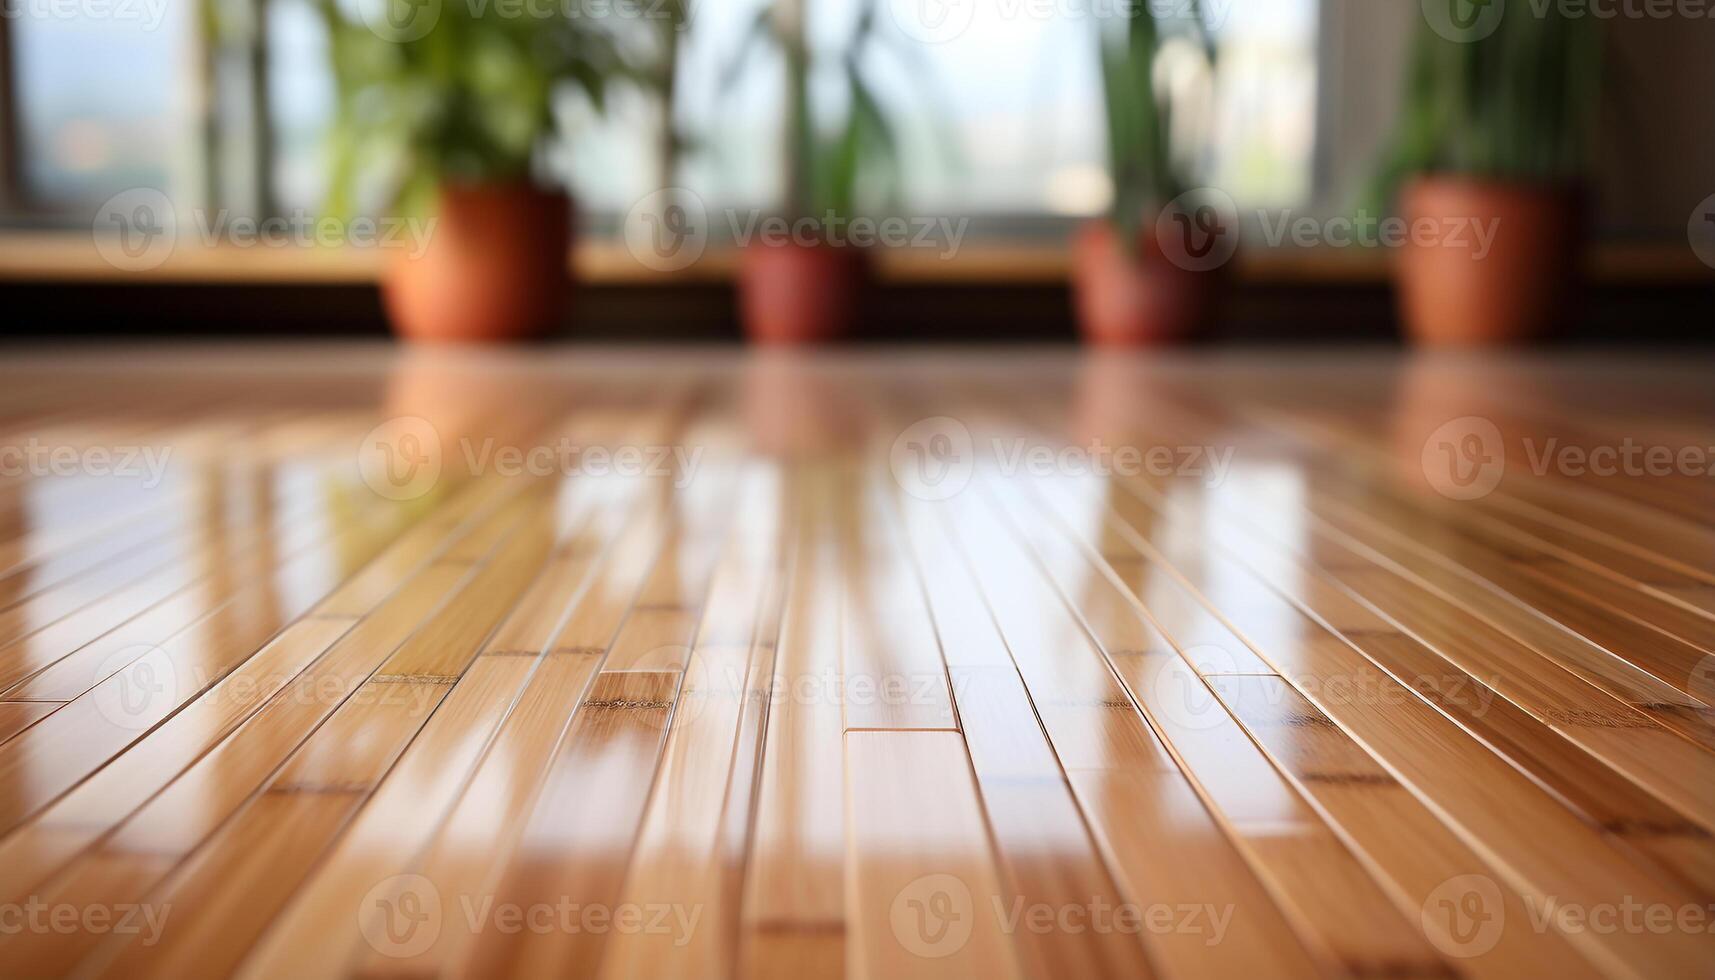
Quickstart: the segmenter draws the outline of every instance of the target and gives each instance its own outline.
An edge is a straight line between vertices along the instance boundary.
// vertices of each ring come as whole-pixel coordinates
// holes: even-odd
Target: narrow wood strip
[[[629,608],[626,598],[637,594],[665,535],[658,500],[644,499],[623,523],[606,528],[613,535],[611,549],[601,546],[592,557],[592,576],[549,643],[546,663],[526,689],[517,709],[505,721],[460,797],[403,872],[453,903],[492,900],[508,862],[518,847],[534,804],[551,775],[551,762],[562,749],[570,727]],[[369,931],[346,969],[359,975],[416,975],[449,970],[468,959],[481,925],[460,907],[459,915],[446,915],[440,928],[418,948],[369,941],[377,932]],[[286,962],[272,956],[257,960],[257,971],[272,973]],[[385,910],[371,902],[363,911],[373,919]],[[588,632],[604,622],[610,633],[601,636]],[[336,943],[327,953],[336,956],[343,952]]]
[[[120,752],[246,659],[290,620],[277,609],[274,617],[216,616],[199,623],[136,660],[34,726],[0,746],[0,829],[10,830]],[[347,554],[359,564],[384,544],[371,532],[357,531]],[[6,774],[34,771],[39,775],[23,783]]]
[[[621,886],[638,820],[644,809],[681,677],[679,673],[626,671],[598,674],[589,694],[580,705],[543,791],[493,898],[498,908],[555,908],[566,902],[608,906]],[[573,930],[580,922],[565,927],[510,936],[494,930],[478,931],[469,961],[458,968],[461,974],[491,977],[563,974],[570,969],[594,970],[595,958],[577,959],[589,946],[599,950],[599,934]],[[587,792],[589,785],[607,787],[601,795]]]
[[[937,571],[923,580],[944,649],[979,666],[950,666],[951,687],[972,766],[999,857],[1003,880],[1002,910],[1015,918],[1047,910],[1055,923],[1072,922],[1087,928],[1015,928],[1010,932],[1025,972],[1031,975],[1125,976],[1146,977],[1155,974],[1138,935],[1113,928],[1088,928],[1100,909],[1116,910],[1125,903],[1140,906],[1136,896],[1123,895],[1100,856],[988,607],[931,507],[908,504],[903,519],[920,568]]]
[[[1031,546],[1050,579],[1086,598],[1070,603],[1089,629],[1092,614],[1105,624],[1122,623],[1118,631],[1092,630],[1092,636],[1150,723],[1239,850],[1300,931],[1354,975],[1445,976],[1453,971],[1404,915],[1411,907],[1399,908],[1269,761],[1205,685],[1194,666],[1199,661],[1230,669],[1235,658],[1225,652],[1243,645],[1224,626],[1225,643],[1191,645],[1177,639],[1172,623],[1155,619],[1113,568],[1098,569],[1089,554],[1062,540]],[[1041,527],[1018,496],[997,491],[1010,507],[1015,531],[1022,521]],[[1114,656],[1113,650],[1147,651]],[[1148,578],[1135,566],[1134,578]],[[1149,635],[1140,643],[1138,629]]]
[[[1464,733],[1312,617],[1293,621],[1304,609],[1296,602],[1280,605],[1278,615],[1228,620],[1237,633],[1310,701],[1339,724],[1454,829],[1521,894],[1538,903],[1554,900],[1591,907],[1630,896],[1675,907],[1696,901],[1690,893],[1654,879],[1504,761]],[[1698,960],[1702,943],[1690,935],[1649,936],[1568,931],[1567,937],[1604,971],[1626,975]],[[1197,552],[1196,560],[1233,569],[1231,574],[1249,574],[1224,553]],[[1175,569],[1185,557],[1178,549],[1159,555],[1139,536],[1139,549]],[[1261,584],[1292,591],[1294,578],[1276,576]],[[1246,633],[1260,625],[1270,639],[1260,644]],[[1571,868],[1560,857],[1575,852],[1581,857]],[[1185,580],[1194,589],[1200,575]]]
[[[775,668],[777,694],[768,710],[743,893],[736,974],[742,977],[785,978],[809,975],[843,977],[846,955],[844,760],[843,719],[836,689],[841,669],[842,556],[834,516],[852,505],[852,486],[830,467],[805,465],[806,529],[788,592]]]
[[[955,732],[850,732],[846,736],[847,824],[849,873],[847,879],[848,934],[846,975],[853,978],[938,977],[949,973],[1000,978],[1021,976],[1004,917],[1003,893],[962,738]],[[912,803],[933,796],[939,804],[930,811]]]
[[[0,841],[0,852],[20,874],[4,876],[7,893],[21,893],[34,886],[69,858],[128,818],[132,809],[148,799],[149,820],[127,823],[125,832],[146,838],[158,835],[163,839],[135,849],[184,853],[237,807],[277,765],[375,670],[391,650],[406,639],[470,572],[462,565],[429,564],[398,593],[346,635],[310,669],[299,674],[187,770],[109,769],[85,791],[68,796],[31,826]],[[495,539],[508,528],[508,514],[488,516],[465,533]],[[26,737],[68,716],[69,709],[99,711],[99,704],[87,696],[25,733]],[[245,705],[253,699],[244,692],[253,679],[234,682],[226,694]],[[193,759],[209,743],[193,739],[183,747]],[[196,714],[181,725],[195,733]],[[349,625],[332,618],[325,629]],[[0,750],[24,742],[20,737]]]
[[[863,496],[850,513],[851,523],[845,527],[845,608],[843,614],[844,715],[847,730],[950,730],[956,727],[951,698],[946,686],[946,667],[916,570],[899,538],[895,506],[887,497],[896,487],[867,474],[857,476]]]
[[[1191,788],[1184,775],[1100,656],[1089,637],[1060,603],[1031,603],[1037,616],[1054,609],[1061,652],[1054,660],[1056,670],[1033,673],[1019,656],[1020,673],[1107,861],[1123,891],[1134,898],[1140,917],[1155,916],[1156,927],[1143,929],[1145,946],[1166,975],[1194,971],[1239,972],[1255,968],[1260,952],[1227,942],[1214,940],[1215,924],[1237,914],[1250,938],[1266,935],[1274,973],[1311,976],[1334,963],[1307,948]],[[1006,598],[1008,591],[1042,579],[1015,548],[1004,544],[1005,527],[979,520],[973,508],[943,511],[954,521],[955,539],[970,558],[1006,641],[1016,655],[1038,624],[1010,613],[1019,600]],[[1053,680],[1084,661],[1097,666],[1088,677],[1102,677],[1110,691],[1096,716],[1057,712]],[[1142,869],[1144,838],[1133,833],[1155,835],[1154,846],[1177,855],[1195,854],[1207,877],[1193,888],[1185,870]],[[1147,814],[1120,815],[1136,792],[1164,801],[1182,794],[1192,805],[1173,805],[1171,819],[1152,822]],[[1209,916],[1202,929],[1186,921],[1192,914]],[[1177,920],[1166,910],[1198,908]]]
[[[309,859],[321,854],[341,827],[358,811],[475,657],[480,644],[519,597],[525,584],[546,556],[549,545],[542,533],[547,513],[539,496],[528,496],[519,503],[525,508],[489,560],[472,571],[453,602],[448,602],[327,717],[239,809],[204,838],[185,839],[183,825],[173,827],[186,860],[164,883],[152,883],[150,893],[170,905],[174,895],[195,894],[221,887],[222,880],[243,879],[250,850],[234,842],[270,839],[286,832],[268,830],[269,808],[255,802],[276,795],[308,795],[328,800],[322,807],[330,827],[319,837],[298,828],[290,842],[297,859],[289,873],[274,869],[267,881],[251,887],[249,902],[200,915],[194,929],[170,930],[165,942],[147,947],[115,938],[94,951],[89,937],[56,943],[52,951],[30,956],[91,956],[88,967],[110,968],[121,974],[158,970],[170,976],[196,957],[220,959],[220,971],[230,970],[309,871]],[[100,847],[108,853],[139,849],[151,854],[173,853],[164,846],[163,827],[149,825],[153,807],[143,810]],[[513,692],[500,682],[472,684],[462,698],[475,698],[481,706],[474,714],[500,717]],[[210,935],[223,936],[223,947],[203,949]],[[423,665],[450,667],[446,674],[422,670]],[[426,636],[437,645],[431,653],[419,641]],[[521,673],[528,664],[514,664]]]
[[[795,525],[771,529],[785,509],[774,473],[741,494],[739,520],[719,569],[677,699],[659,772],[616,908],[642,908],[656,927],[617,932],[607,940],[600,971],[601,977],[706,977],[730,972],[736,956],[742,850],[748,829],[762,719],[756,716],[771,706],[774,651],[780,628]]]

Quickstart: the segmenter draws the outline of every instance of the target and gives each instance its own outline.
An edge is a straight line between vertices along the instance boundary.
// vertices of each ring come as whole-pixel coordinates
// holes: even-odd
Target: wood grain
[[[1715,966],[1715,506],[1707,473],[1580,468],[1607,448],[1687,461],[1715,444],[1709,365],[1687,358],[1323,355],[1299,358],[972,352],[465,351],[305,348],[23,351],[0,366],[0,461],[44,445],[79,463],[71,473],[20,464],[0,472],[0,977],[578,977],[599,980],[926,977],[1299,978],[1699,977]],[[99,472],[90,461],[128,448],[164,451],[154,477]],[[1449,461],[1496,477],[1476,494]]]

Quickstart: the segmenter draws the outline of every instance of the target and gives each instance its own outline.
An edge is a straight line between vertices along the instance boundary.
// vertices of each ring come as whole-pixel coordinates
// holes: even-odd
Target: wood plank
[[[565,974],[597,980],[975,973],[1039,976],[1651,977],[1701,975],[1712,950],[1696,919],[1715,899],[1715,514],[1703,477],[1585,473],[1537,463],[1543,445],[1704,447],[1715,438],[1706,367],[1686,357],[1407,358],[1370,354],[1253,358],[913,352],[444,351],[340,346],[215,350],[22,351],[0,362],[0,451],[34,444],[77,455],[136,445],[172,450],[159,486],[89,472],[0,474],[0,908],[76,911],[74,928],[0,928],[0,976],[414,977]],[[1508,454],[1492,493],[1455,501],[1431,486],[1430,436],[1460,418],[1494,422]],[[405,429],[439,474],[420,496],[393,501],[354,464]],[[945,466],[950,499],[914,497],[922,447]],[[141,930],[86,919],[135,905]]]
[[[844,976],[846,953],[844,762],[843,718],[833,679],[840,677],[842,559],[834,514],[849,505],[849,486],[832,470],[807,465],[804,474],[808,531],[800,539],[800,552],[789,587],[777,654],[776,691],[767,715],[743,893],[736,973],[748,977],[794,977],[806,970],[834,978]]]
[[[1113,567],[1092,565],[1099,558],[1062,540],[1032,546],[1037,560],[1061,588],[1087,598],[1072,604],[1148,721],[1248,863],[1304,935],[1354,975],[1446,976],[1452,971],[1403,914],[1410,906],[1398,907],[1252,741],[1209,690],[1194,665],[1200,661],[1231,669],[1237,660],[1225,651],[1243,646],[1223,625],[1217,635],[1209,623],[1193,634],[1205,643],[1193,646],[1175,637],[1173,624],[1157,620]],[[1223,645],[1210,651],[1208,641],[1224,635]],[[1008,498],[1010,505],[1027,508],[1025,500]],[[1133,578],[1148,579],[1134,563]],[[1012,519],[1029,518],[1024,512],[1012,511]],[[1091,628],[1092,615],[1104,625]]]
[[[849,915],[846,974],[852,978],[939,977],[949,973],[1014,978],[1021,974],[1002,913],[1003,893],[962,738],[955,732],[853,732],[846,733],[848,863],[847,904]],[[913,804],[932,795],[940,802],[930,814],[917,810]]]
[[[1359,650],[1306,616],[1289,632],[1287,612],[1303,613],[1302,607],[1278,598],[1279,615],[1229,621],[1242,637],[1251,626],[1262,626],[1265,644],[1246,637],[1248,644],[1278,668],[1278,673],[1359,741],[1405,785],[1507,874],[1509,884],[1528,898],[1541,903],[1551,897],[1589,907],[1617,901],[1620,895],[1647,896],[1670,907],[1694,901],[1689,893],[1644,871],[1540,789],[1363,657]],[[1584,930],[1567,936],[1604,971],[1633,974],[1654,962],[1668,970],[1676,960],[1696,961],[1698,943],[1690,936],[1597,935]],[[1197,561],[1229,568],[1229,575],[1249,572],[1227,555],[1198,552]],[[1292,590],[1294,578],[1275,577],[1258,584]],[[1560,857],[1572,850],[1582,855],[1578,866],[1570,869]],[[1140,549],[1152,552],[1139,538]]]

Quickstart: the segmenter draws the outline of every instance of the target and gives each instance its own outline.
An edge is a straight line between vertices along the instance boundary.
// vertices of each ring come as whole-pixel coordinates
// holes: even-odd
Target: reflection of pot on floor
[[[1577,389],[1558,388],[1553,376],[1474,351],[1453,349],[1418,352],[1402,362],[1394,379],[1393,410],[1389,424],[1397,483],[1415,492],[1459,499],[1474,499],[1493,489],[1492,483],[1510,468],[1524,468],[1531,457],[1516,419],[1517,406],[1564,404],[1578,397]]]
[[[1583,215],[1579,192],[1565,185],[1449,177],[1421,177],[1404,187],[1400,209],[1411,230],[1398,256],[1397,275],[1401,313],[1409,338],[1423,346],[1489,346],[1529,341],[1550,334],[1571,307],[1570,299],[1578,284]],[[1421,239],[1416,229],[1435,227],[1432,239]]]
[[[738,284],[738,300],[745,333],[752,342],[767,344],[809,344],[830,342],[851,335],[858,321],[858,308],[868,276],[868,255],[858,247],[793,242],[775,245],[752,243],[742,250]]]
[[[1134,250],[1123,249],[1119,232],[1110,221],[1091,221],[1079,229],[1073,245],[1071,279],[1074,304],[1083,338],[1090,344],[1105,346],[1150,346],[1182,342],[1203,333],[1211,321],[1224,277],[1219,268],[1206,271],[1188,268],[1165,255],[1156,237],[1154,223],[1146,223]]]
[[[565,194],[522,183],[492,184],[447,183],[439,189],[435,214],[422,255],[412,257],[402,249],[390,257],[383,284],[384,304],[396,332],[407,341],[470,343],[519,340],[545,332],[560,320],[570,292],[567,264],[572,237],[571,203]]]
[[[752,451],[767,458],[792,459],[835,455],[852,445],[862,431],[856,406],[859,401],[839,364],[820,354],[775,345],[749,353],[744,366],[742,400],[743,416]]]

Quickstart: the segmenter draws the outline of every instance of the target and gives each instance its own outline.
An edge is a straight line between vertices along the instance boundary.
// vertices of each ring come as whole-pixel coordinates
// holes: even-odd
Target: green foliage
[[[1155,71],[1164,42],[1182,36],[1195,42],[1212,74],[1216,54],[1200,0],[1194,5],[1191,19],[1167,21],[1156,18],[1147,0],[1136,0],[1123,6],[1125,13],[1098,24],[1098,45],[1109,149],[1109,169],[1113,187],[1112,220],[1123,230],[1123,241],[1131,242],[1140,223],[1188,188],[1189,175],[1183,172],[1186,148],[1172,146],[1173,108],[1169,95],[1156,89]]]
[[[900,182],[899,143],[887,110],[877,97],[864,71],[869,52],[888,44],[892,53],[926,72],[918,53],[905,38],[891,36],[878,28],[878,2],[865,0],[849,38],[825,63],[806,41],[803,17],[808,0],[775,0],[779,4],[760,11],[725,74],[722,87],[729,90],[742,76],[752,53],[761,44],[772,44],[786,61],[786,217],[793,218],[832,216],[848,220],[856,215],[869,188],[896,189]],[[846,95],[841,113],[827,112],[811,98],[812,73],[823,70],[838,71]]]
[[[1588,169],[1600,89],[1602,33],[1595,17],[1568,17],[1553,3],[1538,11],[1535,4],[1508,3],[1493,33],[1478,41],[1449,40],[1424,23],[1415,39],[1397,131],[1382,164],[1372,196],[1378,207],[1391,199],[1404,179],[1419,172],[1450,173],[1507,180],[1573,181]]]
[[[442,0],[435,25],[417,40],[391,41],[374,33],[347,0],[315,0],[329,30],[331,59],[338,92],[329,211],[348,214],[354,207],[358,180],[378,175],[391,204],[421,210],[436,184],[444,180],[499,181],[529,178],[535,152],[555,128],[554,99],[565,87],[580,90],[600,109],[610,80],[633,73],[621,54],[618,36],[606,25],[564,13],[560,4],[509,0]],[[411,0],[372,0],[409,15]]]

